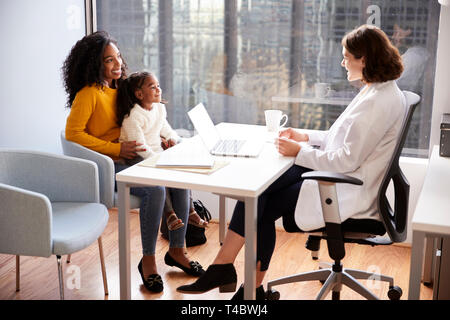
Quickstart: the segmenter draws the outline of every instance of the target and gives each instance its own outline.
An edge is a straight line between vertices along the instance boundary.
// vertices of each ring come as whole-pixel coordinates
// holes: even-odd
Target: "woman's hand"
[[[120,143],[120,152],[119,157],[127,159],[133,159],[138,155],[137,152],[146,151],[146,149],[141,147],[142,143],[138,143],[135,141],[125,141]]]
[[[292,128],[287,128],[285,129],[280,131],[279,133],[279,137],[285,137],[285,138],[294,140],[298,142],[305,142],[309,141],[309,137],[307,134],[299,132]]]
[[[297,156],[298,152],[300,151],[301,147],[298,142],[292,139],[289,139],[283,136],[284,137],[280,137],[275,140],[275,145],[277,146],[278,152],[284,156]]]

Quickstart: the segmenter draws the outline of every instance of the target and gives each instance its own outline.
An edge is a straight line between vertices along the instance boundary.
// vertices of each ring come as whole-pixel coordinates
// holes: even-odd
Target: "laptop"
[[[200,103],[193,108],[187,113],[198,134],[201,138],[209,152],[213,155],[222,156],[247,157],[258,157],[264,146],[264,140],[244,140],[222,139],[218,131],[202,103]]]

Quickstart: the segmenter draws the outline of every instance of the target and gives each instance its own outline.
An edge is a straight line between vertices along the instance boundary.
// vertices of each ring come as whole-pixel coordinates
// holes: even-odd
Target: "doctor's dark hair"
[[[385,82],[390,80],[394,80],[400,77],[404,69],[401,56],[397,48],[392,44],[387,36],[382,30],[375,26],[369,25],[362,25],[345,35],[342,40],[342,44],[346,49],[350,53],[357,59],[364,57],[365,65],[363,69],[363,81],[367,83],[378,82]]]
[[[88,85],[96,85],[102,88],[104,84],[104,77],[103,56],[105,48],[108,44],[112,43],[118,47],[116,40],[111,37],[106,31],[97,31],[80,39],[71,49],[69,54],[63,64],[62,71],[63,85],[68,96],[66,106],[70,108],[77,93],[84,87]],[[122,74],[121,79],[126,78],[126,70],[127,66],[122,56]]]
[[[147,77],[154,77],[153,73],[147,72],[134,72],[127,78],[119,82],[117,97],[117,123],[120,127],[125,117],[129,115],[131,110],[135,105],[140,103],[139,99],[135,96],[135,91],[141,88],[144,82]]]

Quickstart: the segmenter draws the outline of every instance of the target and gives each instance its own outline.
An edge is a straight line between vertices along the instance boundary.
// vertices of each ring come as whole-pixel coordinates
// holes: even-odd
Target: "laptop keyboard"
[[[245,142],[245,140],[220,140],[215,146],[213,149],[213,152],[226,154],[227,153],[237,153],[242,146]]]

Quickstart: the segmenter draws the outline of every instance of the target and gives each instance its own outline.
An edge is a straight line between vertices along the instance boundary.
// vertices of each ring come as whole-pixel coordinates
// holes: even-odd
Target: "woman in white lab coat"
[[[256,298],[264,299],[264,290],[261,284],[269,264],[275,245],[275,220],[281,217],[300,231],[316,230],[324,227],[317,182],[312,180],[301,181],[301,173],[311,170],[329,171],[347,174],[363,180],[364,185],[337,184],[341,219],[345,223],[357,223],[370,218],[378,226],[382,235],[385,231],[376,209],[377,193],[389,161],[392,156],[406,112],[406,104],[404,96],[397,86],[395,80],[400,77],[403,67],[399,52],[390,42],[385,33],[377,27],[364,25],[347,34],[342,41],[343,53],[342,67],[346,68],[348,81],[361,80],[365,85],[335,122],[329,130],[305,133],[297,129],[288,128],[281,132],[277,141],[280,154],[287,156],[296,156],[295,165],[270,186],[258,199],[258,217]],[[214,261],[205,274],[192,284],[179,287],[177,291],[189,293],[201,293],[217,287],[222,291],[234,291],[237,279],[233,263],[244,243],[244,206],[242,202],[237,202],[225,241]],[[242,287],[233,298],[243,299]]]

